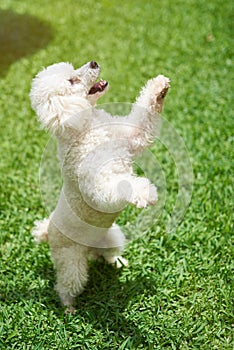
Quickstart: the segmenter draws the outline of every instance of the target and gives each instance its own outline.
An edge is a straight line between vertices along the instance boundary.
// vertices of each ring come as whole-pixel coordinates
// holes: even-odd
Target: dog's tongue
[[[91,94],[95,94],[97,92],[101,92],[105,89],[108,84],[109,83],[104,80],[100,80],[100,81],[94,84],[89,91],[90,96]]]

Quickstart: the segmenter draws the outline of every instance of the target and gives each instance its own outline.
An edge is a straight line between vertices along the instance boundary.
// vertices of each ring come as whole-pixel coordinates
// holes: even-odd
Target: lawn
[[[234,319],[233,248],[233,112],[231,105],[233,98],[232,56],[233,52],[233,2],[217,0],[114,1],[72,0],[42,0],[35,2],[27,0],[2,0],[0,6],[0,167],[1,175],[0,194],[1,270],[0,291],[0,348],[25,350],[110,349],[124,350],[139,349],[234,349]],[[124,228],[130,225],[132,232],[124,254],[129,261],[129,267],[118,270],[101,262],[90,264],[90,278],[85,292],[78,298],[76,315],[65,315],[53,288],[55,280],[48,245],[35,245],[30,233],[34,221],[48,215],[42,199],[38,173],[43,152],[50,135],[41,130],[30,104],[28,95],[32,78],[44,66],[61,61],[70,61],[77,67],[93,58],[102,65],[102,77],[110,82],[111,90],[99,103],[133,102],[143,84],[150,78],[160,73],[170,77],[171,85],[162,114],[176,133],[175,145],[155,141],[150,151],[159,164],[166,183],[165,202],[158,217],[147,220],[148,212],[127,207],[117,221]],[[193,169],[191,202],[180,224],[168,231],[168,221],[176,202],[179,185],[178,165],[173,156],[178,140],[183,140],[186,157],[190,160]],[[145,223],[141,227],[136,218]]]

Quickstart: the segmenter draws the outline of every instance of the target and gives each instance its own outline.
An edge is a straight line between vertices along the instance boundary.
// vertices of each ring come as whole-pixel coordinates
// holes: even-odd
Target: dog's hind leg
[[[57,274],[57,282],[55,288],[59,295],[62,305],[70,307],[74,305],[76,296],[82,293],[87,282],[88,277],[87,254],[87,248],[77,245],[75,246],[64,247],[58,248],[52,248],[51,251],[52,258]]]

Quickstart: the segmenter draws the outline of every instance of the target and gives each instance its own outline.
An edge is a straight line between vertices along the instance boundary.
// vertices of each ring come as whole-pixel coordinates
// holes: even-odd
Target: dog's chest
[[[70,176],[78,174],[80,167],[84,166],[93,170],[93,167],[103,166],[107,164],[121,160],[128,163],[130,156],[127,145],[124,139],[122,139],[113,134],[109,128],[105,128],[95,127],[82,134],[77,137],[71,137],[71,139],[59,143],[59,157],[63,172]]]

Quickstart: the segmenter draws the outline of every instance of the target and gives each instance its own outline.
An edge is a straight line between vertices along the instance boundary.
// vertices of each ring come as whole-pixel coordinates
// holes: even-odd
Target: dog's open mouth
[[[89,95],[92,95],[98,92],[100,92],[104,91],[107,86],[108,86],[108,82],[104,80],[100,80],[100,81],[94,84],[89,91]]]

